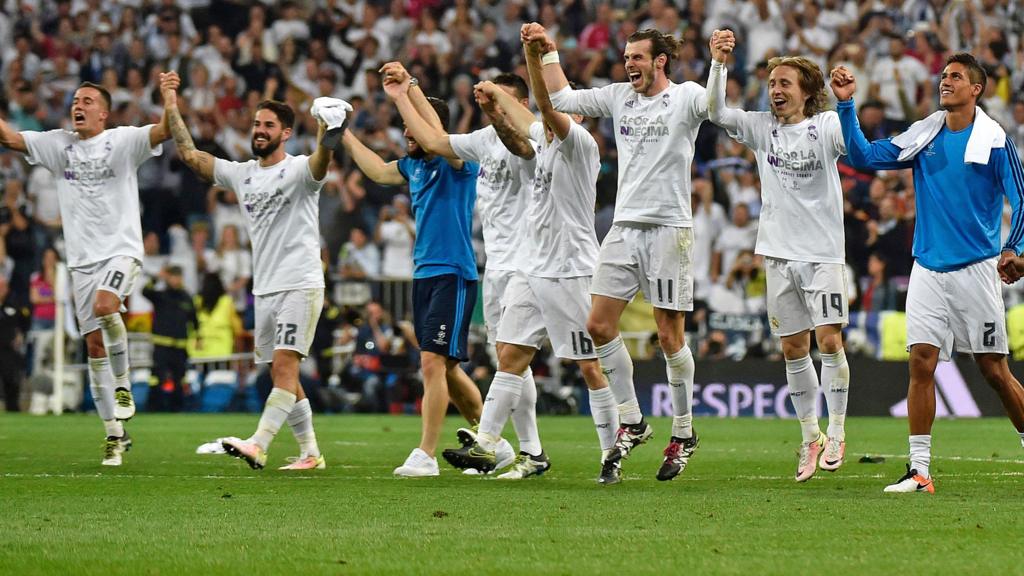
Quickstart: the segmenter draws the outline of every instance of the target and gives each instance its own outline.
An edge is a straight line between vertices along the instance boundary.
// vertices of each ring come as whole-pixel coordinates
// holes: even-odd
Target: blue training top
[[[913,255],[919,264],[932,271],[945,272],[961,269],[973,263],[995,257],[1005,250],[1020,256],[1024,243],[1024,170],[1011,139],[1007,137],[1005,147],[992,149],[988,164],[964,163],[966,146],[974,125],[953,133],[945,125],[933,140],[910,160],[899,163],[900,148],[887,139],[868,142],[860,128],[852,98],[837,105],[849,163],[858,168],[885,169],[913,168],[916,209],[916,220],[913,243]],[[1012,226],[1005,246],[999,248],[1004,194],[1008,198],[1012,209]]]
[[[471,238],[473,209],[476,201],[476,181],[479,165],[472,162],[464,162],[463,167],[456,171],[444,157],[436,156],[430,159],[415,159],[407,156],[397,161],[397,167],[409,184],[413,210],[416,220],[416,235],[413,258],[415,266],[414,278],[425,278],[454,273],[467,280],[477,280],[477,266]]]

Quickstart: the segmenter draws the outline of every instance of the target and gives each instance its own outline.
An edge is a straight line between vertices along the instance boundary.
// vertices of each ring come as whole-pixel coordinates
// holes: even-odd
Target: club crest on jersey
[[[280,179],[284,179],[285,175],[285,170],[286,169],[282,168],[279,173],[278,178]]]
[[[668,93],[662,95],[661,100],[663,107],[668,108],[670,105],[670,97]]]
[[[105,143],[105,144],[104,148],[107,153],[110,153],[112,150],[112,144],[108,139]]]
[[[816,126],[812,124],[808,128],[808,138],[813,141],[817,141],[818,137]]]

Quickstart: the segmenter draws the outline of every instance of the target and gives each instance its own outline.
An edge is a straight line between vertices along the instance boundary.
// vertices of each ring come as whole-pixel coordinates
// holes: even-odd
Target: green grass
[[[543,477],[516,483],[462,476],[442,463],[441,478],[399,480],[390,475],[418,439],[419,418],[382,416],[318,416],[314,422],[330,468],[313,473],[255,472],[236,459],[193,454],[198,444],[221,435],[247,435],[256,424],[256,415],[140,415],[129,426],[136,443],[119,470],[100,467],[102,427],[94,416],[35,417],[0,414],[0,574],[553,574],[806,573],[821,571],[844,573],[1014,573],[1022,569],[1024,451],[1007,420],[939,421],[932,470],[937,479],[936,495],[882,495],[881,488],[903,472],[906,437],[904,421],[892,419],[850,419],[848,463],[836,474],[821,472],[805,485],[792,482],[799,431],[795,421],[699,420],[702,445],[684,476],[665,484],[654,480],[669,422],[655,421],[656,438],[626,462],[624,483],[609,488],[597,485],[596,438],[590,420],[580,417],[543,418],[539,425],[554,469]],[[271,449],[270,464],[276,467],[298,450],[285,429]],[[860,464],[857,457],[867,453],[889,455],[885,464]],[[447,436],[454,437],[455,419],[448,421]]]

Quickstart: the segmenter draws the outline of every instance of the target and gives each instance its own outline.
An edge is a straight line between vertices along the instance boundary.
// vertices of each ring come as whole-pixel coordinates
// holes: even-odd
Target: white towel
[[[991,149],[1005,147],[1006,134],[1003,128],[986,114],[980,107],[976,107],[974,125],[966,147],[964,163],[988,164]],[[932,141],[945,124],[946,111],[937,111],[924,119],[913,123],[908,130],[891,139],[892,143],[902,149],[898,157],[898,161],[905,161],[912,158]]]
[[[310,110],[311,115],[325,123],[329,130],[339,128],[342,126],[345,120],[347,113],[353,110],[352,106],[347,102],[340,99],[328,97],[319,97],[314,100]]]

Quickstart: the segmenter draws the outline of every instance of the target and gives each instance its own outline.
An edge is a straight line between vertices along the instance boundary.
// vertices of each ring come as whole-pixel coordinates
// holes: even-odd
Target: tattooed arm
[[[214,178],[214,166],[215,158],[210,154],[196,149],[194,142],[178,108],[176,90],[180,83],[178,76],[175,72],[161,74],[161,94],[163,99],[165,114],[169,127],[171,136],[174,140],[182,160],[189,168],[205,181],[212,182]]]
[[[517,130],[509,121],[504,114],[499,111],[493,114],[488,110],[488,114],[499,138],[506,148],[518,157],[529,160],[535,157],[536,153],[532,143],[527,136]]]

